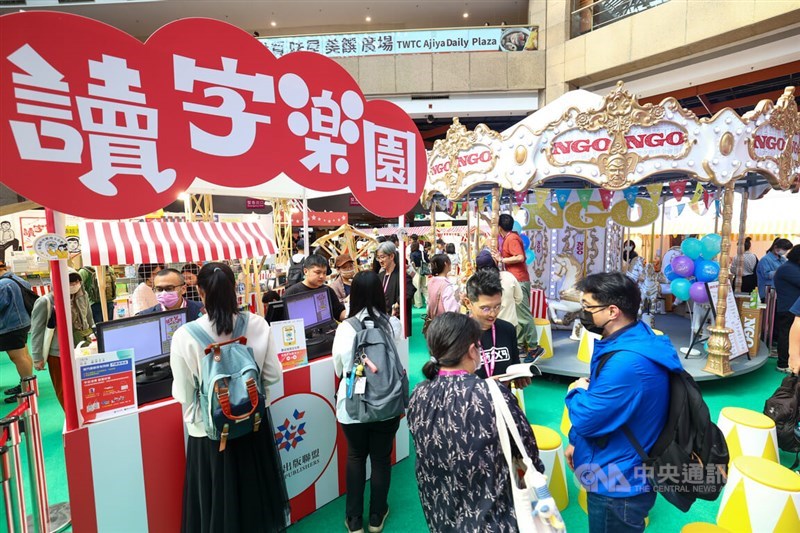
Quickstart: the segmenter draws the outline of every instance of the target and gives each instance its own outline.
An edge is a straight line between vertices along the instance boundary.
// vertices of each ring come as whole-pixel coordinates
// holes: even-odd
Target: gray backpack
[[[400,360],[394,341],[384,328],[375,324],[371,318],[367,317],[362,321],[352,317],[346,320],[356,331],[353,347],[353,364],[348,376],[348,392],[345,404],[347,414],[353,419],[363,423],[382,421],[404,414],[409,402],[409,382],[407,374]],[[356,378],[357,367],[363,365],[362,372],[366,385],[362,394],[357,394],[353,391]]]

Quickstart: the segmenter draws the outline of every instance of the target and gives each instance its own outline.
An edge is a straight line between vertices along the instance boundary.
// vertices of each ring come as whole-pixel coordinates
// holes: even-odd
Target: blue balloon
[[[526,251],[526,264],[530,265],[530,264],[534,262],[536,257],[534,251],[530,249]]]
[[[671,290],[673,295],[677,298],[683,301],[688,301],[690,298],[690,291],[692,283],[688,280],[683,278],[677,278],[671,282]]]
[[[522,231],[522,227],[520,223],[517,221],[515,221],[512,228],[514,232],[519,233]]]
[[[695,263],[695,272],[694,272],[698,282],[708,283],[717,280],[721,268],[717,262],[703,259],[698,259]]]
[[[722,237],[716,234],[705,235],[701,241],[701,248],[702,246],[701,256],[705,259],[710,260],[720,253]]]
[[[524,234],[521,235],[521,241],[522,239],[524,249],[526,250],[530,248],[530,240],[528,236]]]
[[[668,281],[671,281],[680,277],[677,273],[674,272],[672,266],[668,264],[664,269],[664,274]]]
[[[700,240],[690,237],[683,241],[681,245],[681,249],[684,255],[688,257],[693,260],[699,258],[703,250],[703,247]]]

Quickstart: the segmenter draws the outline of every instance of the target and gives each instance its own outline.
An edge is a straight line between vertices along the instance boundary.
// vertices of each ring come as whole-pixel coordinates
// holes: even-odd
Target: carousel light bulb
[[[732,121],[733,120],[729,117],[725,119],[725,124],[730,124]]]
[[[581,173],[582,171],[582,167],[578,166],[574,166],[573,168],[573,172],[577,173]]]
[[[677,168],[678,164],[677,162],[673,161],[671,164],[672,168]]]
[[[660,162],[656,162],[654,165],[654,166],[656,169],[660,169],[662,165]]]
[[[712,165],[718,165],[719,161],[719,160],[715,158],[715,159],[712,160]]]
[[[746,165],[748,168],[752,168],[754,166],[754,162],[752,161],[747,161]]]
[[[562,167],[560,167],[559,170],[559,172],[563,174],[564,173],[566,172],[566,168]]]
[[[695,163],[693,160],[689,160],[691,161],[688,161],[688,165],[689,167],[693,167]]]
[[[700,133],[700,129],[698,128],[699,129],[695,129],[693,132],[695,136],[699,136]]]
[[[726,171],[722,171],[721,174],[724,178],[725,177],[728,175],[728,172]]]
[[[673,119],[671,118],[675,115],[674,114],[671,110],[669,112],[668,110],[665,114],[668,119]]]
[[[741,136],[742,132],[742,128],[737,128],[735,131],[735,132],[737,136]]]
[[[720,128],[719,127],[715,127],[714,129],[714,133],[718,134],[720,132]]]
[[[747,127],[745,131],[749,134],[752,133],[753,129],[751,127]]]
[[[598,175],[598,171],[596,170],[592,170],[591,175],[596,178]]]
[[[549,168],[545,168],[543,171],[545,175],[549,175],[550,171],[550,169]]]
[[[741,164],[739,160],[733,160],[732,164],[733,164],[734,167],[738,167]]]
[[[643,173],[644,169],[645,168],[641,165],[638,165],[636,168],[636,172],[640,174]]]

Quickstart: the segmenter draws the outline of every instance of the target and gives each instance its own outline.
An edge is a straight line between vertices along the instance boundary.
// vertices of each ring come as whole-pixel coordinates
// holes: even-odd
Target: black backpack
[[[20,289],[22,296],[24,306],[29,316],[31,315],[34,306],[39,297],[35,292],[16,279],[12,276],[5,277],[18,285]]]
[[[712,501],[719,497],[727,480],[729,457],[727,444],[721,431],[711,420],[709,410],[703,399],[701,391],[694,379],[684,370],[669,373],[670,400],[667,421],[648,455],[626,424],[621,428],[643,461],[644,470],[653,489],[681,511],[687,512],[697,498]],[[616,352],[609,352],[600,358],[596,376],[605,364]]]
[[[295,263],[290,257],[290,266],[288,270],[286,282],[284,287],[287,288],[303,281],[304,277],[303,261]]]
[[[792,374],[784,378],[780,385],[770,398],[766,400],[763,413],[775,422],[778,445],[784,451],[800,454],[800,441],[795,432],[800,420],[800,377]],[[791,468],[793,470],[798,466],[800,455],[799,454]]]

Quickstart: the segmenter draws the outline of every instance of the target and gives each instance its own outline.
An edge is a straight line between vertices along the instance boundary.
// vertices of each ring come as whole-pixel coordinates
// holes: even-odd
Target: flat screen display
[[[169,359],[172,337],[175,332],[188,321],[186,308],[177,310],[133,317],[98,324],[98,348],[102,353],[124,349],[133,349],[136,366]]]
[[[333,321],[331,305],[328,289],[324,288],[318,290],[297,294],[285,297],[284,301],[287,317],[289,319],[303,319],[305,329],[312,329],[323,325]]]

